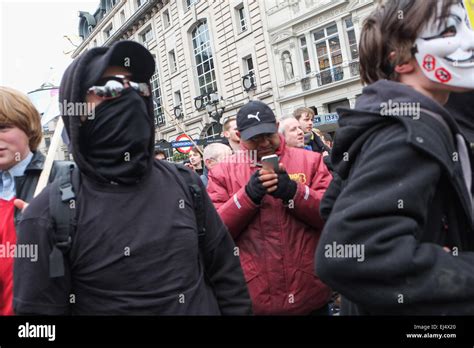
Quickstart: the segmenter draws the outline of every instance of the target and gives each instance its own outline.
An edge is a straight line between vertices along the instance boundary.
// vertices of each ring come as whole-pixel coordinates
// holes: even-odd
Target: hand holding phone
[[[261,157],[261,161],[263,169],[265,169],[269,171],[272,171],[276,173],[279,171],[279,159],[277,155],[275,154],[272,155]]]

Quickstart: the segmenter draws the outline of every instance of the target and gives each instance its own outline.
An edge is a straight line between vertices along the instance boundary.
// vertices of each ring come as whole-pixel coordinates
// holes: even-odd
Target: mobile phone
[[[262,167],[265,169],[269,170],[273,170],[274,172],[278,172],[279,168],[279,158],[276,154],[272,154],[274,155],[265,156],[261,158]]]

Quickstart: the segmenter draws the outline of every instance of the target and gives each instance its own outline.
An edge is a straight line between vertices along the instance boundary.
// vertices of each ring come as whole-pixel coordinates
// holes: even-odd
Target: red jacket
[[[11,254],[11,248],[15,246],[16,242],[16,234],[14,222],[14,197],[8,201],[0,199],[0,243],[3,250],[0,256],[0,315],[13,315],[13,266],[14,260]]]
[[[268,195],[264,197],[260,206],[255,205],[244,190],[251,176],[258,168],[250,163],[238,159],[236,155],[214,167],[209,173],[208,192],[220,215],[234,239],[239,249],[240,258],[252,300],[254,313],[262,315],[279,314],[307,314],[325,305],[330,297],[331,290],[315,276],[314,255],[323,225],[319,212],[320,201],[332,178],[326,167],[320,154],[302,149],[286,147],[283,137],[280,136],[281,144],[276,154],[280,156],[280,162],[284,164],[290,177],[298,183],[293,207],[285,207],[281,200]]]

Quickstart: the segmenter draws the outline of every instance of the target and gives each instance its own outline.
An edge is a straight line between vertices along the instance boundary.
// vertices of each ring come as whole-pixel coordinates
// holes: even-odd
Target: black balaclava
[[[122,184],[132,184],[138,182],[146,174],[150,157],[153,157],[153,152],[149,146],[151,134],[147,131],[150,127],[148,111],[143,98],[134,90],[127,88],[120,97],[102,102],[95,109],[94,118],[86,120],[80,127],[80,139],[79,144],[81,152],[89,163],[96,169],[99,174],[108,180]]]
[[[95,108],[94,115],[82,123],[78,114],[72,115],[65,113],[63,108],[62,116],[69,139],[74,160],[83,174],[94,181],[100,183],[113,183],[125,185],[130,185],[141,181],[151,170],[154,160],[153,152],[154,148],[154,126],[153,103],[151,97],[141,97],[134,89],[126,88],[120,98],[105,100]],[[59,101],[64,105],[84,103],[88,89],[100,80],[107,67],[114,66],[120,66],[131,72],[132,76],[131,81],[148,83],[155,70],[154,60],[150,52],[137,42],[123,40],[115,43],[110,47],[97,47],[87,51],[75,59],[65,72],[61,81],[59,96]]]

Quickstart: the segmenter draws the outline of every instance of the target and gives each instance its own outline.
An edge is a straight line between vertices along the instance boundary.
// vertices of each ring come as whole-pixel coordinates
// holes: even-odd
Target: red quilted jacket
[[[276,154],[280,156],[280,162],[284,164],[291,179],[295,180],[298,184],[293,206],[285,207],[281,200],[268,195],[264,197],[260,206],[255,205],[245,192],[245,187],[250,177],[258,168],[250,163],[237,163],[236,155],[214,167],[209,173],[208,192],[220,215],[233,237],[239,249],[240,257],[252,301],[254,314],[267,315],[285,314],[305,315],[323,306],[328,302],[331,290],[315,275],[314,255],[323,225],[319,212],[320,201],[332,178],[326,167],[320,154],[301,149],[286,147],[283,137],[280,136],[281,144]]]

